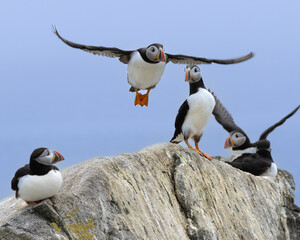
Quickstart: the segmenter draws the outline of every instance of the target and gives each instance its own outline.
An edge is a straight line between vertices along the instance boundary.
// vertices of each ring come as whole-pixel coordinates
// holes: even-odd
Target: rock
[[[298,207],[293,204],[295,187],[292,177],[288,172],[280,170],[277,178],[257,177],[234,168],[223,162],[215,160],[209,161],[193,151],[171,143],[166,143],[148,147],[137,153],[91,159],[71,167],[63,171],[64,183],[59,194],[36,205],[27,205],[21,200],[17,200],[12,196],[0,202],[0,239],[10,240],[27,239],[107,239],[111,240],[124,239],[181,239],[300,239],[300,212]]]

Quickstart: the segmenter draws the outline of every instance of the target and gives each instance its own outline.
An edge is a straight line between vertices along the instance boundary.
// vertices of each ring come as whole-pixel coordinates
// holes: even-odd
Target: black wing
[[[270,133],[277,127],[281,125],[289,118],[295,114],[300,107],[300,105],[297,106],[299,107],[297,107],[290,113],[278,122],[273,125],[264,131],[261,135],[259,139],[260,140],[266,139],[269,133]]]
[[[248,172],[254,175],[258,176],[264,173],[271,165],[272,161],[270,161],[270,160],[260,156],[257,154],[246,153],[235,159],[234,161],[230,162],[225,162],[227,163],[234,167],[246,172]]]
[[[133,51],[129,51],[123,50],[116,48],[111,48],[100,46],[91,46],[74,43],[65,39],[62,37],[60,35],[57,30],[55,26],[53,26],[54,32],[63,42],[71,47],[80,49],[84,51],[89,52],[95,55],[99,55],[109,57],[118,57],[120,61],[126,64],[128,64],[129,60],[130,60],[130,56]]]
[[[214,93],[209,90],[214,97],[215,99],[215,106],[213,111],[213,115],[214,115],[217,122],[222,125],[223,128],[230,133],[230,132],[235,131],[236,131],[243,133],[247,138],[247,136],[244,131],[235,124],[233,119],[229,112],[227,110],[222,104],[218,98],[216,97]]]
[[[170,61],[175,64],[196,64],[194,65],[201,64],[209,64],[213,63],[222,64],[233,64],[242,62],[247,60],[253,57],[254,55],[251,51],[250,53],[244,56],[237,58],[222,60],[214,59],[210,59],[197,57],[185,55],[178,54],[174,55],[167,53],[166,52],[167,57],[167,61]]]
[[[59,169],[54,165],[51,166],[52,170],[58,170],[59,172]]]
[[[180,134],[182,130],[181,129],[186,116],[189,109],[189,106],[187,100],[185,100],[183,104],[181,106],[178,111],[178,113],[176,117],[175,124],[175,130],[173,138],[169,141],[171,142]]]
[[[15,195],[17,199],[18,197],[18,183],[20,178],[26,175],[30,174],[31,170],[30,172],[29,164],[26,164],[25,166],[17,170],[17,172],[16,172],[14,177],[11,182],[11,189],[17,192],[16,193]]]

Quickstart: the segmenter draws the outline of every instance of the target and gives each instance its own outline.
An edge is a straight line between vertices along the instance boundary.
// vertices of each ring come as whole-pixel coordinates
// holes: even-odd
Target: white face
[[[231,134],[230,138],[232,145],[232,147],[238,147],[242,145],[244,142],[245,144],[246,138],[242,133],[238,132],[235,132]]]
[[[185,67],[185,71],[187,75],[187,79],[185,79],[191,83],[193,83],[199,81],[201,79],[200,68],[198,66],[194,65],[195,66],[187,66]]]
[[[146,54],[147,58],[154,62],[160,62],[160,58],[161,58],[160,54],[161,54],[159,49],[156,46],[153,45],[149,46],[146,50]]]
[[[45,149],[41,155],[37,158],[34,160],[41,164],[46,165],[51,165],[54,158],[54,154],[51,150],[47,149]]]

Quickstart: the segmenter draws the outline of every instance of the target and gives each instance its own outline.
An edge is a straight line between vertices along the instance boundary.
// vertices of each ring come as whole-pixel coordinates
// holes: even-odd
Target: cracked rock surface
[[[36,205],[27,205],[21,200],[17,200],[12,196],[0,202],[0,239],[8,240],[29,239],[105,239],[109,240],[126,239],[166,239],[170,240],[199,239],[300,239],[300,212],[298,207],[294,205],[294,193],[295,187],[292,176],[288,172],[280,170],[277,178],[257,177],[234,168],[227,164],[217,160],[209,161],[193,151],[171,143],[164,143],[148,147],[139,152],[130,154],[123,154],[111,157],[94,158],[78,164],[63,171],[64,182],[59,194]]]

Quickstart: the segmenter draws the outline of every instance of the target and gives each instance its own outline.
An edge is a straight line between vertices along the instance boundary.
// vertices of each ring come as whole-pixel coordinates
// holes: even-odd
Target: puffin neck
[[[269,159],[273,161],[270,151],[269,151],[266,149],[259,149],[257,152],[257,154],[261,156]]]
[[[201,79],[198,81],[193,83],[189,83],[190,85],[190,95],[194,94],[195,93],[200,89],[198,88],[202,88],[206,89],[203,81],[203,80],[202,76]]]
[[[47,165],[41,164],[34,160],[30,160],[30,164],[29,165],[31,172],[32,175],[42,175],[47,174],[51,169],[52,171],[52,167],[51,165]]]

